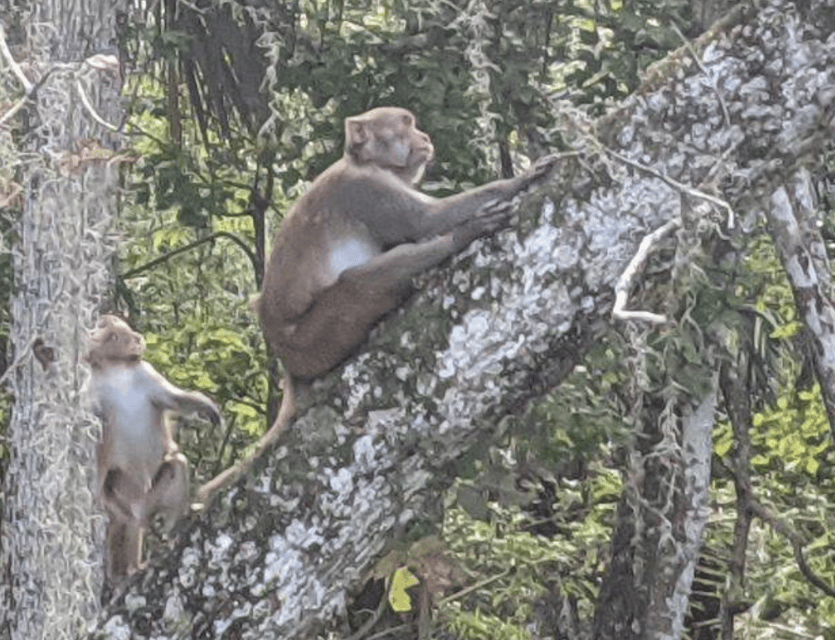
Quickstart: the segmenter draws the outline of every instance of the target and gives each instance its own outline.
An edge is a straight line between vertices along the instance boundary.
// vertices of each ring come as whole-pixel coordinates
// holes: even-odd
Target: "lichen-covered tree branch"
[[[642,90],[596,121],[565,105],[561,132],[571,148],[547,183],[519,199],[513,228],[478,243],[449,266],[422,278],[420,295],[375,332],[366,350],[313,389],[288,433],[245,478],[188,523],[168,554],[155,558],[107,608],[96,634],[103,637],[152,636],[310,638],[335,622],[388,544],[432,516],[436,496],[453,481],[451,465],[475,445],[500,431],[504,419],[561,381],[610,325],[615,287],[644,237],[674,220],[680,223],[670,288],[629,301],[629,306],[666,316],[669,328],[689,325],[689,302],[677,296],[677,277],[715,266],[719,239],[745,236],[752,217],[767,205],[775,217],[789,210],[785,190],[801,166],[815,163],[832,132],[835,113],[835,20],[824,2],[796,5],[778,0],[758,7],[742,6],[720,26],[654,69]],[[717,391],[711,350],[722,338],[705,331],[690,387],[681,382],[675,399],[646,396],[643,420],[658,431],[633,465],[613,549],[614,560],[602,588],[595,637],[679,637],[705,519],[703,505],[710,478],[709,442]],[[831,299],[823,317],[820,305],[809,304],[807,318],[820,344],[821,380],[831,380]],[[810,289],[809,260],[800,260],[796,293],[824,301],[824,287]],[[638,540],[644,543],[640,564],[633,553]],[[788,248],[787,269],[801,254]]]

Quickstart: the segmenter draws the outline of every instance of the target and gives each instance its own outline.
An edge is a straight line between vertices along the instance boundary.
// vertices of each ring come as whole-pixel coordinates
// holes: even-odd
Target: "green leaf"
[[[405,613],[412,610],[411,598],[407,592],[409,588],[419,584],[419,580],[415,575],[411,573],[407,567],[401,567],[395,571],[389,593],[389,602],[393,610],[399,613]]]

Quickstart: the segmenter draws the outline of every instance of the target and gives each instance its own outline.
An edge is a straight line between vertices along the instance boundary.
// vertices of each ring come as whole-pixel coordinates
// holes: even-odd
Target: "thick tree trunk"
[[[687,213],[699,225],[716,225],[731,233],[741,233],[736,215],[786,181],[800,159],[815,158],[832,120],[835,95],[835,23],[820,4],[778,1],[738,10],[735,19],[703,42],[659,65],[645,88],[612,114],[592,124],[566,108],[566,136],[580,150],[576,158],[567,158],[546,187],[521,205],[519,227],[477,246],[448,270],[428,276],[416,303],[378,332],[371,348],[315,389],[308,404],[278,448],[256,467],[251,478],[233,488],[187,529],[167,557],[157,559],[106,612],[99,629],[102,636],[134,632],[164,637],[310,638],[338,615],[388,541],[431,512],[439,490],[451,481],[446,471],[460,456],[491,433],[501,419],[562,379],[609,321],[616,283],[644,236]],[[674,511],[684,529],[674,544],[658,548],[655,566],[644,568],[640,584],[649,584],[655,570],[676,569],[642,603],[633,618],[653,637],[674,637],[678,632],[701,531],[714,393],[695,397],[692,431],[683,419],[682,454],[671,479],[686,490]],[[635,572],[628,557],[611,568],[625,598],[634,593]],[[683,564],[663,554],[686,552]]]
[[[16,140],[23,193],[17,243],[13,249],[15,290],[12,302],[14,359],[5,375],[15,400],[9,433],[10,463],[6,477],[0,588],[0,626],[13,640],[76,638],[83,634],[97,614],[101,585],[101,520],[92,490],[94,469],[93,453],[100,423],[88,411],[82,390],[87,373],[78,367],[85,336],[109,283],[110,223],[115,205],[117,163],[110,162],[116,137],[97,121],[120,122],[118,62],[115,57],[89,60],[91,54],[115,41],[116,2],[43,0],[22,21],[29,33],[23,48],[31,57],[1,64],[4,73],[14,73],[20,85],[19,99],[31,91],[29,102],[20,110],[27,116]]]

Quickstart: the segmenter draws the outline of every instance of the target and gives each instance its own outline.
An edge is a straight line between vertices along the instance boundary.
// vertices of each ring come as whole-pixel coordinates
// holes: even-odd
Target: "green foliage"
[[[519,621],[508,621],[499,616],[492,615],[478,610],[474,612],[462,612],[457,614],[449,626],[449,630],[463,640],[530,640],[532,636]]]
[[[550,537],[531,533],[529,517],[515,508],[507,509],[493,503],[491,522],[472,519],[461,509],[448,510],[444,527],[445,538],[466,572],[474,576],[474,588],[465,589],[463,596],[453,596],[441,602],[439,610],[443,625],[458,637],[478,639],[509,638],[528,638],[531,625],[542,626],[544,611],[553,606],[556,599],[573,599],[584,616],[591,616],[596,590],[596,581],[610,525],[604,522],[612,514],[606,507],[594,509],[566,525],[561,534]]]
[[[610,340],[600,341],[560,387],[537,403],[509,429],[507,447],[475,453],[469,465],[461,466],[454,496],[456,506],[447,512],[443,536],[473,581],[486,583],[462,598],[451,598],[440,607],[444,628],[461,638],[529,638],[531,628],[538,629],[541,637],[557,632],[547,614],[568,600],[581,614],[581,619],[590,620],[614,522],[614,509],[624,486],[615,465],[619,450],[631,437],[631,426],[625,421],[621,387],[629,378],[619,365],[623,357],[620,340],[613,334]]]
[[[632,427],[625,417],[626,407],[622,393],[622,385],[627,381],[627,371],[621,367],[624,356],[622,340],[613,333],[592,347],[581,363],[576,366],[569,377],[553,392],[544,397],[533,409],[531,416],[519,428],[521,437],[518,443],[520,453],[542,457],[558,464],[568,464],[578,457],[592,457],[598,454],[603,446],[624,444],[631,437]]]
[[[812,391],[802,391],[796,395],[779,397],[775,406],[755,415],[753,424],[754,430],[752,440],[758,451],[752,460],[753,465],[759,472],[776,471],[793,476],[802,475],[816,478],[820,470],[829,477],[833,454],[828,422],[821,401],[819,388],[815,387]],[[826,464],[827,470],[821,470],[821,464]]]
[[[792,293],[769,239],[761,234],[749,243],[737,290],[746,297],[737,303],[753,321],[754,331],[730,341],[731,351],[748,348],[752,365],[750,371],[756,394],[751,399],[755,409],[749,431],[752,448],[752,479],[754,495],[806,541],[805,556],[812,570],[830,585],[834,561],[831,525],[835,519],[835,475],[832,471],[835,455],[831,432],[817,385],[809,384],[804,370],[806,357]],[[788,540],[768,525],[755,519],[748,540],[748,557],[744,591],[735,597],[753,604],[738,620],[738,628],[743,626],[750,637],[783,637],[783,629],[795,628],[812,637],[827,637],[835,620],[835,603],[810,584],[800,571]],[[721,463],[713,484],[715,510],[719,512],[736,498],[731,480],[722,470],[733,469],[737,444],[730,424],[721,421],[714,432],[714,452]],[[710,527],[707,544],[713,549],[730,549],[734,541],[734,518],[716,518]],[[744,333],[745,325],[726,322],[724,326]],[[729,559],[724,552],[719,557],[727,565]]]
[[[186,78],[172,74],[175,56],[187,56],[196,34],[168,28],[165,17],[152,25],[129,25],[126,44],[144,75],[132,77],[130,129],[142,158],[127,177],[117,305],[128,310],[148,341],[148,359],[177,384],[206,391],[222,403],[227,431],[184,425],[179,436],[200,477],[206,477],[237,453],[264,425],[270,395],[267,356],[248,302],[259,283],[259,224],[251,189],[269,200],[267,223],[274,227],[304,187],[342,153],[342,120],[374,106],[391,103],[411,108],[435,142],[437,161],[428,173],[425,190],[442,195],[523,167],[526,157],[560,147],[553,99],[566,99],[598,111],[638,87],[643,69],[682,42],[675,25],[689,36],[696,32],[689,2],[581,2],[535,0],[527,3],[368,0],[348,3],[295,3],[262,20],[255,9],[246,15],[267,30],[259,41],[270,63],[261,92],[245,99],[265,102],[269,119],[252,129],[229,113],[219,114],[208,97],[199,111],[185,112]],[[494,447],[489,442],[462,461],[444,525],[444,538],[476,588],[436,602],[439,624],[459,638],[526,638],[558,634],[544,613],[567,601],[590,621],[600,575],[604,571],[622,480],[618,471],[633,429],[630,353],[619,336],[601,341],[563,384],[508,427]],[[704,384],[703,349],[715,331],[727,335],[727,359],[746,346],[743,338],[753,326],[756,419],[752,433],[757,491],[808,536],[810,564],[823,576],[833,575],[830,535],[824,525],[833,522],[832,447],[816,388],[793,385],[803,368],[794,303],[766,234],[741,247],[745,264],[729,266],[701,255],[691,261],[708,267],[683,275],[674,315],[686,324],[650,334],[647,379],[695,392]],[[770,618],[801,624],[813,634],[833,621],[833,605],[801,579],[786,541],[758,524],[750,539],[762,563],[750,558],[747,588],[753,602],[749,629],[766,629]],[[731,427],[721,424],[714,435],[716,459],[728,466],[736,445]],[[717,518],[710,530],[710,547],[727,550],[733,541],[732,518]],[[713,485],[717,513],[733,502],[733,488],[721,466]],[[665,290],[672,265],[664,252],[645,290]],[[408,608],[403,574],[394,574],[393,605]],[[216,79],[203,77],[205,96],[217,89]]]

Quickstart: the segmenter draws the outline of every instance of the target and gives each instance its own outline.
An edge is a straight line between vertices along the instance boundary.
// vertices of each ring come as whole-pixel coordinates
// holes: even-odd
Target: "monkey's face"
[[[132,330],[128,324],[118,317],[110,315],[101,316],[95,329],[90,332],[90,346],[85,359],[93,366],[100,365],[106,361],[121,360],[129,361],[139,359],[145,349],[145,343],[142,335]]]
[[[427,165],[434,158],[434,148],[428,135],[417,128],[413,114],[405,109],[390,107],[381,107],[352,118],[346,119],[346,154],[358,164],[374,164],[391,172],[408,184],[414,184],[420,180]]]

